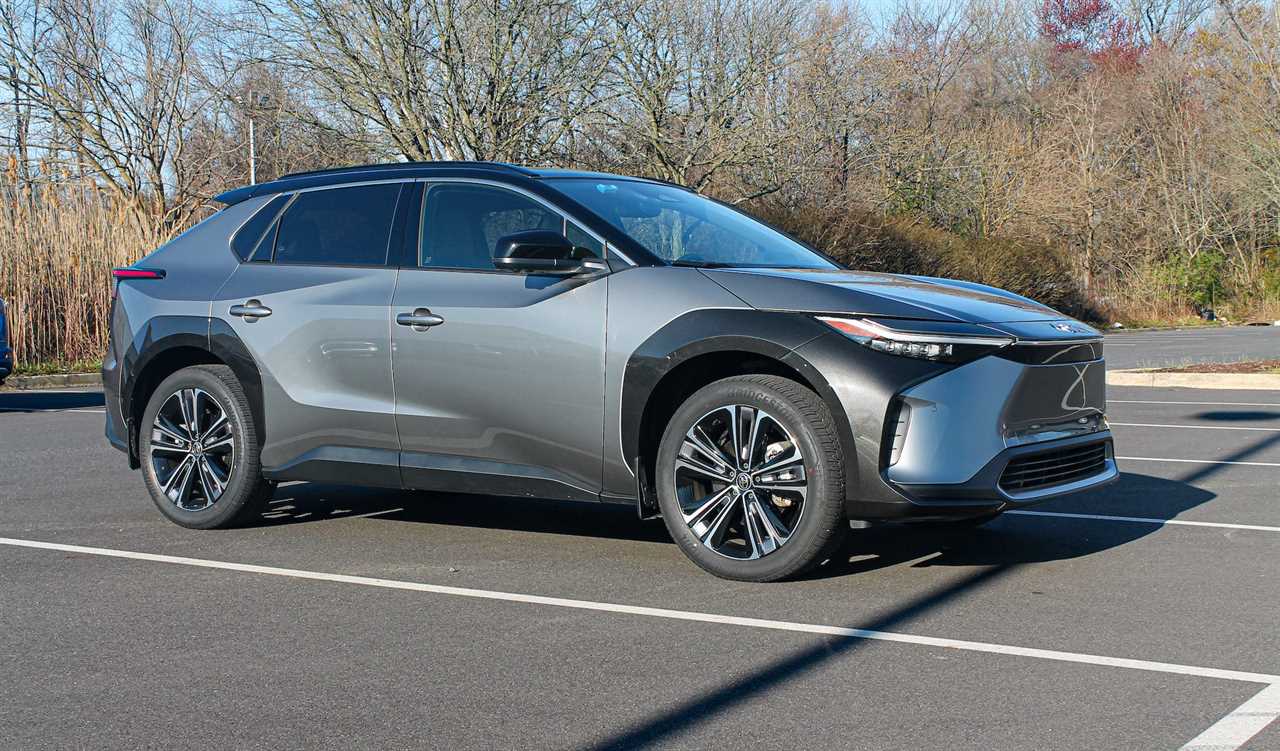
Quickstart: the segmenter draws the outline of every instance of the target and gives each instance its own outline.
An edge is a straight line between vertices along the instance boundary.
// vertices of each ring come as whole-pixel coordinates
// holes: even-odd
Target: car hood
[[[995,288],[968,282],[935,278],[840,270],[782,269],[708,269],[703,273],[748,304],[759,309],[819,313],[836,313],[923,320],[975,323],[1007,323],[1060,321],[1068,319],[1063,314],[1029,299]]]

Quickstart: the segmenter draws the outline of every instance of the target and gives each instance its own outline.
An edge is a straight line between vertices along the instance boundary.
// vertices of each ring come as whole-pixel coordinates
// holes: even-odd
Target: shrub
[[[758,210],[762,217],[854,269],[955,278],[998,287],[1033,299],[1068,314],[1097,321],[1099,314],[1087,303],[1063,253],[1052,246],[997,238],[969,238],[901,218],[886,218],[854,209],[792,209],[772,205]]]

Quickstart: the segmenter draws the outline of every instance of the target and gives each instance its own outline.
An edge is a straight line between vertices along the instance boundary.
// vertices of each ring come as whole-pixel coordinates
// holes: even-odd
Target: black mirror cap
[[[495,258],[535,258],[548,259],[573,258],[575,247],[561,234],[551,230],[527,230],[506,235],[498,239],[495,250]]]
[[[493,260],[494,266],[499,269],[518,271],[567,274],[587,273],[600,270],[607,270],[608,266],[589,249],[575,246],[559,233],[551,230],[528,230],[507,235],[500,238],[497,243]]]

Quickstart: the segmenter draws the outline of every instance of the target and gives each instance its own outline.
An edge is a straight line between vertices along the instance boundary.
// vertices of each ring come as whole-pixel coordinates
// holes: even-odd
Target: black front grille
[[[1064,364],[1090,362],[1103,358],[1103,341],[1099,339],[1090,341],[1066,341],[1058,343],[1040,343],[1036,344],[1018,343],[999,351],[999,357],[1030,365]]]
[[[1069,483],[1101,473],[1106,469],[1107,443],[1104,441],[1020,456],[1010,461],[1000,479],[1000,487],[1007,492],[1015,493],[1052,487]]]

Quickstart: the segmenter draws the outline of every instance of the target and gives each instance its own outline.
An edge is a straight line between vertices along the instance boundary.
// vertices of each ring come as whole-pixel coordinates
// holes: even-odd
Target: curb
[[[1219,373],[1164,373],[1141,370],[1113,370],[1106,373],[1106,383],[1110,386],[1174,387],[1208,389],[1257,390],[1280,390],[1280,375],[1274,374],[1246,373],[1241,374]]]
[[[65,387],[100,386],[102,382],[100,373],[81,373],[75,374],[38,375],[26,376],[11,376],[5,380],[3,387],[22,390],[56,388]]]

